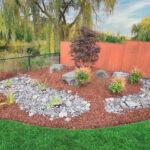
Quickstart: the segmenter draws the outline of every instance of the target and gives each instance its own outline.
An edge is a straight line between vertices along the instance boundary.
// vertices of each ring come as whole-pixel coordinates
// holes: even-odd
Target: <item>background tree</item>
[[[132,38],[133,40],[146,41],[150,41],[150,17],[144,17],[141,22],[136,25],[135,23],[132,28],[132,29],[131,33],[132,32],[133,37]]]
[[[40,39],[47,41],[47,45],[48,51],[54,44],[55,49],[59,49],[59,41],[67,41],[74,38],[77,33],[77,30],[83,25],[89,26],[92,30],[93,18],[99,18],[99,12],[102,11],[106,12],[107,15],[111,14],[117,1],[118,0],[10,0],[0,0],[1,5],[0,8],[0,17],[3,18],[3,26],[0,26],[0,31],[8,42],[12,38],[14,42],[17,40],[23,40],[25,43]],[[51,34],[52,30],[54,32]],[[50,43],[54,41],[54,43]]]

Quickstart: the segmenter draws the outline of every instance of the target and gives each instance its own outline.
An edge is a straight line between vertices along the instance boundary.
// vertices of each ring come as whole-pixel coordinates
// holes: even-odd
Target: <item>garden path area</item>
[[[37,114],[33,115],[34,116],[29,116],[29,114],[23,110],[20,110],[19,106],[18,104],[14,104],[11,106],[2,106],[0,109],[0,119],[7,119],[11,120],[18,121],[34,125],[44,126],[58,128],[76,129],[91,128],[97,128],[113,126],[129,123],[142,121],[150,119],[150,108],[144,108],[136,110],[133,109],[132,111],[121,114],[110,113],[106,112],[104,105],[105,99],[106,98],[116,97],[121,96],[132,94],[137,94],[140,90],[140,89],[143,85],[140,83],[133,85],[126,83],[127,85],[125,89],[121,93],[117,95],[111,94],[108,90],[108,86],[111,80],[110,75],[111,77],[112,72],[108,72],[109,76],[109,78],[105,79],[101,79],[95,78],[96,69],[92,70],[92,73],[91,82],[84,86],[79,88],[74,86],[70,86],[64,82],[62,80],[62,75],[67,72],[71,71],[74,69],[71,67],[64,67],[60,72],[56,72],[52,74],[49,73],[49,68],[45,68],[38,71],[28,73],[29,76],[43,82],[47,79],[47,86],[57,90],[64,90],[68,91],[71,90],[73,95],[74,94],[78,93],[79,97],[81,97],[88,101],[90,104],[90,111],[78,116],[74,117],[68,122],[65,121],[64,118],[55,119],[50,121],[50,117]]]

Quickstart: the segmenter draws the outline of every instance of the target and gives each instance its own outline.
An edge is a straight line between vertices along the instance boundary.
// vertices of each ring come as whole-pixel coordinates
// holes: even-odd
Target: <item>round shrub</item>
[[[75,71],[75,78],[78,86],[80,86],[88,82],[89,82],[91,75],[91,69],[87,67],[83,67],[81,68],[77,68]]]
[[[134,84],[140,82],[140,79],[145,75],[143,73],[139,72],[139,70],[135,68],[134,70],[133,68],[132,74],[130,76],[129,80],[131,84]]]
[[[125,85],[125,78],[119,78],[121,79],[113,78],[112,82],[109,86],[109,90],[113,93],[115,93],[113,94],[119,93],[124,89]]]

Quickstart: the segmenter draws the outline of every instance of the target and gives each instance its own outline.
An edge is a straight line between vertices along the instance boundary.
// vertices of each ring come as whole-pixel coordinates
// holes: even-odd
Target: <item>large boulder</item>
[[[63,67],[63,65],[61,64],[54,64],[50,66],[50,73],[56,72],[61,70]]]
[[[75,72],[73,71],[71,72],[69,72],[62,75],[62,80],[63,80],[68,83],[68,84],[73,86],[78,84],[76,84],[75,76]]]
[[[129,73],[119,72],[114,72],[112,76],[113,77],[115,77],[119,79],[123,77],[128,78],[130,74]]]
[[[101,79],[108,78],[108,73],[107,75],[106,71],[102,70],[99,70],[96,72],[96,76],[99,78],[103,78]]]

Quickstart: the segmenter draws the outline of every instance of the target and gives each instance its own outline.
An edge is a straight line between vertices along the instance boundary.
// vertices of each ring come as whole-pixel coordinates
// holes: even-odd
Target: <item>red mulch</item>
[[[120,94],[116,95],[111,94],[108,90],[108,86],[111,79],[110,77],[107,79],[100,79],[96,77],[95,78],[95,74],[96,70],[93,70],[93,73],[92,78],[90,83],[84,86],[79,88],[74,86],[70,86],[65,83],[61,79],[62,74],[73,70],[73,68],[71,67],[66,67],[60,72],[56,72],[52,74],[49,73],[49,69],[47,68],[46,68],[33,72],[27,74],[34,78],[35,78],[43,82],[46,78],[47,80],[47,86],[60,90],[72,90],[74,95],[76,92],[80,95],[79,96],[84,98],[89,101],[90,101],[91,105],[91,109],[90,112],[85,113],[80,116],[78,116],[73,118],[72,117],[70,122],[66,122],[63,117],[63,119],[55,119],[52,121],[50,121],[49,117],[45,117],[38,114],[35,115],[31,117],[28,116],[28,113],[19,109],[19,105],[15,104],[11,106],[4,106],[0,107],[0,119],[6,119],[18,121],[34,125],[44,126],[56,128],[78,129],[93,128],[99,128],[119,125],[129,123],[137,122],[146,120],[150,119],[150,108],[145,109],[133,110],[130,112],[126,112],[126,114],[125,115],[110,113],[105,112],[103,101],[104,102],[105,98],[121,96],[129,94],[133,94],[138,93],[140,88],[143,87],[141,83],[135,85],[131,85],[127,82],[125,90]],[[109,72],[109,75],[111,75],[111,72]]]
[[[6,98],[1,92],[0,95],[0,103],[6,102]]]

